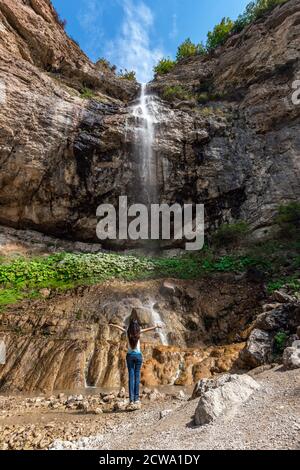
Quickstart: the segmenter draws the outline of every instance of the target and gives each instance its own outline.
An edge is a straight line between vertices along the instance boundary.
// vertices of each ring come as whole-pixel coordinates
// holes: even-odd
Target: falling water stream
[[[155,302],[151,302],[150,304],[145,306],[145,307],[150,309],[151,315],[152,324],[160,326],[161,328],[157,330],[162,345],[168,346],[168,344],[169,344],[166,330],[166,326],[162,319],[160,314],[155,308]]]
[[[157,179],[157,165],[155,151],[155,126],[159,121],[159,101],[157,97],[148,93],[146,84],[142,84],[140,96],[135,105],[131,107],[131,114],[134,123],[133,132],[133,153],[137,157],[139,182],[141,190],[141,194],[139,194],[140,202],[150,205],[151,203],[156,202],[158,198]]]

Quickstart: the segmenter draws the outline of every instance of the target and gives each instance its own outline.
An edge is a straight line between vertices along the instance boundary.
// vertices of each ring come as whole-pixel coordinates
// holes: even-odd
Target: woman
[[[129,379],[129,391],[130,403],[128,409],[131,410],[139,409],[141,405],[139,397],[140,373],[143,359],[140,347],[140,334],[156,330],[157,328],[161,328],[161,326],[157,325],[153,327],[142,329],[141,328],[137,320],[131,320],[129,326],[127,330],[128,344],[128,350],[126,358],[127,365],[128,369]],[[118,325],[112,324],[109,325],[118,329],[123,332],[126,332],[126,329]]]

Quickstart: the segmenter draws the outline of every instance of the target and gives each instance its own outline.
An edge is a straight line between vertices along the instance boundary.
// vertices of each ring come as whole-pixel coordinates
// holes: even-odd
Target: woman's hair
[[[134,349],[135,349],[137,345],[140,338],[141,330],[140,326],[137,320],[132,319],[129,324],[128,331],[127,331],[129,343],[131,348]]]

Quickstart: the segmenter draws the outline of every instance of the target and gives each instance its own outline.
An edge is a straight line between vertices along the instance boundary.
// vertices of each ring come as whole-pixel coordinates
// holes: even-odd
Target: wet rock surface
[[[70,390],[86,386],[117,387],[126,385],[127,379],[126,361],[127,343],[126,336],[109,327],[108,323],[127,324],[131,315],[143,312],[147,326],[157,323],[158,319],[164,323],[161,331],[143,336],[142,345],[144,360],[142,371],[142,381],[144,385],[186,385],[205,377],[224,372],[238,366],[239,355],[245,344],[245,338],[243,332],[261,310],[261,294],[256,285],[236,281],[234,277],[217,277],[208,284],[205,279],[201,281],[170,281],[174,287],[173,295],[161,294],[162,281],[155,281],[131,283],[112,282],[90,287],[82,287],[58,296],[48,291],[44,301],[25,301],[18,305],[10,307],[1,313],[1,339],[5,341],[7,352],[6,364],[0,366],[0,385],[3,390]],[[174,310],[174,298],[177,306]]]

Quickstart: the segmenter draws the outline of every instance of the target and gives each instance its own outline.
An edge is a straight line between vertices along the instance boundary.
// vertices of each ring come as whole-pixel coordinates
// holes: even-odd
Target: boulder
[[[241,359],[247,366],[252,367],[257,367],[266,363],[270,361],[272,356],[273,342],[272,336],[269,332],[261,330],[256,328],[251,333],[248,339],[245,349],[241,353]]]
[[[118,398],[122,398],[122,399],[126,397],[126,389],[123,387],[122,387],[119,392],[118,394]]]
[[[280,303],[290,303],[294,301],[295,300],[294,297],[293,297],[282,290],[276,290],[278,291],[274,291],[272,296],[274,299],[275,300]]]
[[[287,330],[293,333],[300,322],[300,309],[299,304],[294,302],[292,303],[283,304],[276,308],[270,311],[264,313],[258,316],[256,322],[255,326],[259,329],[276,333],[282,330]]]
[[[300,340],[298,341],[294,341],[293,345],[292,346],[285,349],[283,355],[283,362],[284,366],[288,369],[293,369],[300,368]]]
[[[103,402],[106,403],[110,403],[116,399],[114,398],[116,398],[114,394],[106,394],[108,395],[104,395],[102,398]]]
[[[171,409],[165,409],[167,410],[162,410],[160,413],[160,419],[164,419],[167,416],[172,413],[173,410]]]
[[[118,412],[119,411],[125,411],[127,406],[128,406],[128,403],[125,399],[124,401],[119,401],[114,404],[114,411]]]
[[[215,380],[209,379],[203,379],[197,385],[197,394],[201,397],[195,412],[195,424],[199,426],[207,424],[219,417],[230,412],[234,412],[236,408],[248,400],[253,393],[260,388],[258,383],[248,375],[234,375],[226,374]]]

